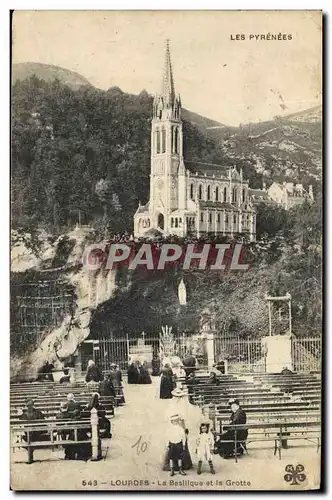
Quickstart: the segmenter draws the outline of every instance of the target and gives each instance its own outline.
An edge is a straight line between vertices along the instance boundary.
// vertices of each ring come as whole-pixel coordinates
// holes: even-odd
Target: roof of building
[[[141,213],[147,212],[149,209],[149,202],[144,205],[139,205],[138,210],[137,208],[136,214]]]
[[[213,178],[213,177],[218,178],[222,177],[223,178],[228,178],[229,175],[228,172],[231,167],[215,164],[189,160],[185,160],[185,163],[188,168],[194,177],[196,173],[200,176],[205,177],[205,176]]]
[[[223,202],[210,201],[198,200],[199,208],[203,209],[208,208],[215,208],[229,210],[235,211],[239,211],[239,208],[235,205],[229,204],[231,203]]]
[[[166,43],[165,64],[164,71],[162,89],[162,96],[164,100],[165,104],[170,105],[168,104],[173,104],[175,96],[174,80],[171,61],[169,44],[169,40],[167,40]]]

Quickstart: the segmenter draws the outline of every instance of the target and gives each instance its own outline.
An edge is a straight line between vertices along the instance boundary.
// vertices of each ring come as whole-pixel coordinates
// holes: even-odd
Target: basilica
[[[250,196],[249,183],[243,177],[242,172],[231,166],[221,166],[202,162],[190,163],[190,171],[186,166],[183,156],[183,133],[181,115],[181,99],[175,92],[169,45],[167,41],[166,47],[165,64],[161,93],[154,97],[151,136],[150,198],[147,204],[139,206],[134,216],[134,237],[142,237],[153,230],[166,236],[175,235],[182,237],[189,235],[203,236],[211,233],[232,237],[241,234],[254,242],[256,231],[256,213]]]

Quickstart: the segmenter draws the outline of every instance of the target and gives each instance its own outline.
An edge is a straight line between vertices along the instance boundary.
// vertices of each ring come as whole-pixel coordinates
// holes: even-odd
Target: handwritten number
[[[148,444],[146,441],[142,441],[143,436],[140,436],[138,440],[136,442],[131,448],[136,448],[136,451],[137,455],[140,455],[141,451],[143,453],[147,450],[148,446]]]

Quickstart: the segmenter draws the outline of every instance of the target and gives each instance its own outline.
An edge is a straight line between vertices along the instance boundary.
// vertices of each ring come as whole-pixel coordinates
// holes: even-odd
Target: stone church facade
[[[181,116],[181,97],[175,93],[169,46],[167,42],[162,92],[154,97],[151,136],[150,200],[146,205],[140,205],[134,216],[134,237],[142,237],[153,230],[158,231],[166,236],[175,235],[182,237],[192,234],[199,237],[210,233],[232,237],[241,234],[254,241],[256,232],[256,215],[249,192],[249,182],[243,179],[242,171],[238,172],[234,167],[225,167],[202,162],[189,162],[190,170],[186,167],[183,156],[183,134]]]

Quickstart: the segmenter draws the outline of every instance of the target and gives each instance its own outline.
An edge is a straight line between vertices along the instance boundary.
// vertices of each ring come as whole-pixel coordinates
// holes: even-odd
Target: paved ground
[[[237,464],[232,460],[224,460],[215,454],[214,459],[216,475],[211,475],[206,464],[201,477],[196,474],[195,441],[196,429],[189,429],[191,437],[189,445],[194,466],[185,477],[177,475],[170,479],[169,472],[162,472],[162,464],[165,447],[165,425],[171,402],[157,399],[156,378],[152,385],[144,386],[125,386],[126,406],[116,409],[116,415],[112,422],[113,439],[103,441],[103,454],[107,456],[99,462],[63,461],[63,450],[53,451],[35,450],[35,463],[29,465],[25,463],[27,452],[17,451],[11,455],[11,487],[16,490],[50,490],[54,489],[69,490],[145,489],[160,490],[172,489],[180,492],[187,489],[224,490],[256,490],[263,489],[272,490],[281,489],[292,490],[318,487],[320,454],[316,452],[315,446],[304,443],[283,451],[282,461],[273,455],[272,443],[268,444],[269,448],[262,449],[261,445],[249,446],[249,455],[243,456]],[[304,464],[306,479],[300,486],[288,484],[284,479],[286,464]]]

